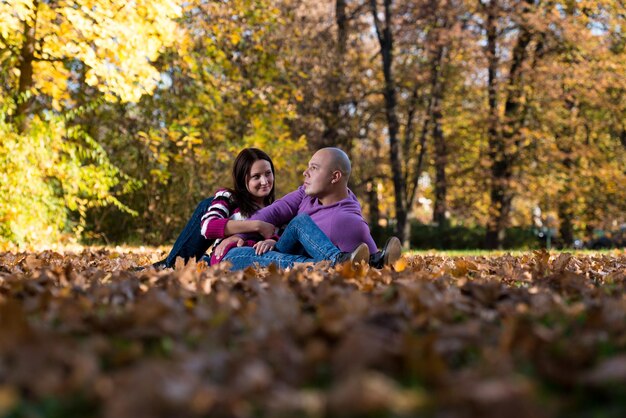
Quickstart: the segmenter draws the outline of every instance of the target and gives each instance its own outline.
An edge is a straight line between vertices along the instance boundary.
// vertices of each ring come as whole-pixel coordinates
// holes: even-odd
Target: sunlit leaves
[[[3,23],[0,35],[0,65],[3,73],[0,86],[0,131],[6,139],[0,152],[1,173],[9,178],[1,184],[3,227],[0,236],[15,243],[52,242],[68,232],[70,238],[79,235],[84,227],[88,208],[111,205],[125,212],[136,213],[115,197],[137,188],[139,183],[130,179],[111,163],[103,146],[89,134],[91,127],[76,125],[75,116],[81,117],[95,108],[86,102],[103,104],[98,97],[87,97],[89,88],[94,87],[106,99],[116,102],[138,101],[142,95],[152,93],[160,79],[160,73],[153,65],[161,53],[175,42],[179,34],[175,20],[183,10],[175,0],[140,0],[129,3],[125,1],[83,0],[58,2],[36,1],[0,2],[0,19]]]
[[[129,3],[122,1],[78,0],[62,3],[25,1],[3,2],[0,8],[0,18],[3,22],[3,39],[17,52],[22,46],[24,25],[36,25],[37,46],[34,59],[41,62],[34,75],[42,93],[48,94],[57,101],[65,98],[68,78],[67,72],[59,73],[60,66],[53,62],[74,59],[82,61],[87,68],[86,83],[97,87],[110,98],[125,101],[137,101],[142,94],[152,93],[159,79],[159,74],[152,65],[164,48],[174,43],[178,35],[175,19],[181,15],[181,6],[175,0],[145,0]]]

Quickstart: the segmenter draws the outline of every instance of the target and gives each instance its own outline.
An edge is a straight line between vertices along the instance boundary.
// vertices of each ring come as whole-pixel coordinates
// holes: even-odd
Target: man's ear
[[[337,170],[336,170],[332,173],[331,182],[333,184],[337,183],[341,180],[342,176],[343,176],[341,171]]]

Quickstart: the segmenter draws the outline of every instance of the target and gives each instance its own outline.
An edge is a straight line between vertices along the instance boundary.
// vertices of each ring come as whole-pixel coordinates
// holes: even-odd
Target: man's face
[[[330,156],[324,150],[320,150],[313,155],[308,164],[308,168],[303,172],[304,180],[304,187],[305,193],[309,196],[314,196],[318,197],[322,196],[330,190],[333,172],[330,167]]]

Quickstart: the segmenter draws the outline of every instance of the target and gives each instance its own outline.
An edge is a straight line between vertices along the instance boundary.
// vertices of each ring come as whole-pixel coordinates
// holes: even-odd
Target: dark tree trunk
[[[407,201],[406,205],[410,210],[413,206],[418,192],[418,185],[420,176],[424,166],[425,157],[427,149],[426,143],[430,124],[430,118],[428,115],[424,120],[421,130],[419,142],[419,151],[413,175],[410,180],[410,190],[407,186]],[[430,98],[427,105],[427,115],[431,114],[432,98]],[[412,122],[407,125],[407,131],[412,131]],[[409,123],[412,119],[412,115],[409,116]]]
[[[378,16],[378,11],[376,0],[370,0],[371,11],[374,19],[376,31],[380,46],[380,53],[382,61],[385,84],[384,88],[385,112],[387,120],[390,149],[390,159],[394,189],[395,207],[397,220],[395,233],[402,242],[407,245],[406,238],[407,209],[405,203],[405,180],[402,170],[402,157],[398,138],[399,124],[396,112],[396,93],[395,82],[392,69],[393,59],[393,37],[391,29],[391,6],[392,0],[384,0],[384,11],[385,21],[383,26]]]
[[[418,191],[419,179],[423,168],[426,151],[426,143],[430,120],[430,109],[427,113],[427,117],[424,120],[420,135],[419,144],[419,150],[415,165],[412,172],[410,168],[411,160],[410,155],[413,148],[413,120],[417,104],[419,98],[418,91],[418,84],[416,84],[412,93],[409,110],[407,116],[407,124],[405,129],[404,148],[403,152],[405,160],[404,178],[406,179],[406,199],[405,206],[407,209],[407,220],[412,212]],[[404,231],[405,241],[410,244],[411,232],[411,227],[410,222],[406,221]],[[429,99],[427,109],[431,108],[432,100]]]
[[[503,127],[499,129],[497,111],[497,91],[495,79],[497,70],[496,43],[497,29],[494,22],[497,3],[492,2],[494,6],[489,8],[487,28],[489,67],[489,91],[490,113],[489,142],[489,152],[491,160],[491,192],[490,219],[488,224],[486,240],[487,249],[502,248],[506,228],[508,224],[513,196],[512,185],[514,167],[518,159],[521,142],[520,130],[524,119],[524,113],[521,99],[523,95],[523,65],[527,59],[527,48],[531,40],[531,33],[524,27],[520,28],[516,44],[513,50],[508,82],[507,98],[505,103]]]
[[[486,247],[491,249],[500,247],[502,241],[504,228],[500,222],[502,218],[500,214],[505,196],[505,186],[500,182],[504,169],[501,159],[504,149],[499,130],[499,123],[497,89],[498,89],[497,76],[498,61],[497,50],[497,9],[498,5],[496,0],[491,0],[488,6],[486,24],[488,71],[488,104],[489,108],[488,127],[488,136],[489,156],[491,164],[491,182],[489,219],[486,234]]]
[[[434,206],[433,221],[438,224],[440,229],[444,229],[447,225],[447,187],[446,170],[448,155],[447,144],[443,134],[442,123],[442,119],[443,83],[441,71],[445,52],[445,47],[440,45],[437,48],[434,59],[432,63],[432,88],[431,92],[432,96],[432,130],[435,152],[435,201]]]
[[[346,92],[346,85],[344,75],[345,55],[347,50],[348,28],[348,17],[346,11],[347,7],[346,0],[336,0],[335,5],[335,22],[337,29],[337,38],[332,71],[330,77],[331,83],[337,90],[330,103],[325,122],[326,126],[322,134],[321,147],[338,147],[342,149],[350,155],[352,146],[349,136],[345,129],[340,128],[346,124],[341,111],[341,106],[344,100]]]
[[[558,205],[558,214],[560,222],[559,231],[560,238],[562,243],[564,247],[572,247],[574,242],[574,238],[573,223],[572,224],[573,216],[572,209],[570,201],[566,199],[562,199]]]
[[[33,3],[35,10],[35,16],[32,22],[24,22],[23,41],[22,47],[20,51],[19,66],[20,75],[16,98],[16,105],[15,120],[17,124],[19,132],[25,131],[28,126],[28,117],[32,110],[34,100],[31,96],[31,90],[34,85],[33,72],[33,64],[35,60],[36,32],[36,27],[38,4],[38,0]]]
[[[561,138],[557,137],[557,147],[563,156],[561,162],[564,171],[569,181],[565,183],[564,189],[559,192],[557,206],[559,222],[559,233],[562,244],[566,247],[572,247],[574,240],[573,222],[574,216],[574,206],[575,194],[571,185],[572,178],[575,176],[575,170],[578,164],[573,155],[573,147],[572,142],[576,137],[575,110],[578,106],[573,100],[565,99],[565,106],[570,113],[570,124],[565,124],[562,130]],[[566,97],[569,89],[565,89]]]
[[[559,234],[561,243],[565,247],[572,247],[574,242],[574,229],[573,227],[574,211],[573,199],[575,199],[575,195],[569,183],[566,183],[564,190],[559,193],[559,199],[557,207],[559,222]],[[568,177],[572,178],[572,169],[574,162],[570,157],[569,152],[568,151],[562,161],[563,165]]]
[[[335,18],[337,27],[337,55],[341,62],[343,62],[344,56],[346,51],[347,41],[347,34],[348,36],[347,26],[348,20],[346,12],[346,0],[336,0],[335,14]]]
[[[369,224],[372,235],[377,242],[381,240],[380,228],[379,224],[380,218],[379,204],[378,193],[375,180],[368,183],[367,191],[369,211],[370,213],[369,220]]]

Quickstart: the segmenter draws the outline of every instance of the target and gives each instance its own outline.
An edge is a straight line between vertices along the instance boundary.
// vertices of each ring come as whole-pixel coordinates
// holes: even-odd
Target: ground
[[[163,252],[105,249],[87,249],[69,254],[52,251],[0,253],[0,417],[205,417],[414,417],[549,417],[626,417],[626,252],[574,254],[540,252],[466,255],[412,254],[387,270],[304,265],[283,273],[271,268],[234,273],[202,264],[179,265],[173,270],[132,272],[129,268],[159,260]]]

